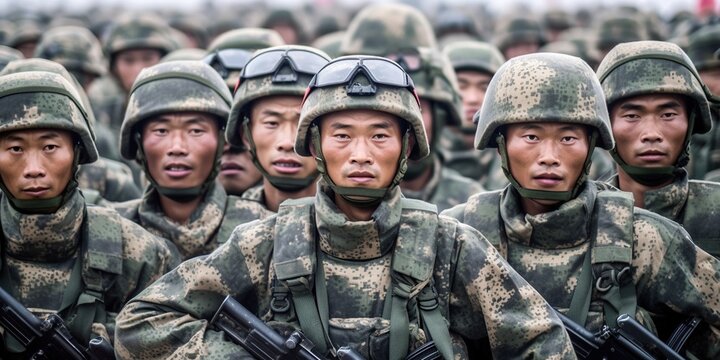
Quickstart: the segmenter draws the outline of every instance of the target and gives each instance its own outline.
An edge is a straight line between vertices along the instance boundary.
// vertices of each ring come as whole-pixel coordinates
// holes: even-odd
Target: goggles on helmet
[[[348,95],[374,95],[377,90],[377,85],[405,88],[412,92],[419,106],[420,101],[411,78],[399,64],[387,58],[361,55],[363,56],[347,56],[336,59],[319,70],[310,82],[305,94],[303,102],[314,89],[345,84]],[[354,81],[358,74],[363,74],[371,83],[366,85]]]
[[[241,71],[250,59],[252,58],[253,52],[241,49],[222,49],[206,56],[202,61],[209,65],[219,73],[223,79],[227,79],[231,71]]]
[[[272,82],[296,82],[298,73],[313,75],[323,66],[328,63],[328,60],[319,54],[309,51],[301,49],[279,49],[265,52],[258,54],[247,62],[241,74],[241,79],[249,79],[273,74]],[[283,71],[289,66],[292,72]]]

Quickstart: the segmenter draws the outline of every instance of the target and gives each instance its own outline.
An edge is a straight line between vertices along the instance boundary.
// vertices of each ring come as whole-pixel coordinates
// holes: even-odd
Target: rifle
[[[614,329],[604,326],[598,334],[594,334],[561,313],[556,311],[563,323],[569,335],[578,358],[591,360],[600,359],[627,359],[650,360],[663,359],[680,360],[684,359],[677,352],[664,343],[634,319],[626,314],[620,315],[617,320],[618,327]],[[653,355],[657,352],[659,356]]]
[[[294,331],[289,337],[284,338],[243,306],[228,294],[209,324],[222,331],[234,342],[240,345],[256,358],[265,360],[286,359],[321,360],[325,359],[312,352],[313,344],[300,331]],[[433,342],[428,342],[408,355],[407,360],[433,360],[442,358]],[[366,360],[352,348],[342,347],[337,350],[337,358],[341,360]]]
[[[8,353],[7,349],[2,349],[2,357],[22,356],[33,360],[58,359],[93,360],[110,359],[114,358],[114,351],[111,345],[101,337],[96,337],[89,342],[88,347],[84,347],[71,335],[60,317],[56,314],[49,315],[44,321],[39,319],[2,288],[0,288],[0,324],[4,329],[6,334],[12,335],[26,350],[21,354]]]

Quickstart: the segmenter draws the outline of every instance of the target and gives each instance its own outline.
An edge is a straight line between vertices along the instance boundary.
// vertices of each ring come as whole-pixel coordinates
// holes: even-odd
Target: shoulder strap
[[[79,335],[83,339],[89,341],[92,323],[96,322],[103,323],[107,322],[107,314],[105,306],[105,293],[112,285],[116,277],[122,273],[122,249],[123,243],[121,221],[121,217],[116,211],[101,207],[87,206],[86,219],[84,224],[81,271],[73,271],[68,285],[75,289],[69,289],[68,293],[78,294],[75,301],[74,314],[68,318],[67,325],[70,331],[75,335]]]
[[[591,259],[595,289],[604,303],[605,323],[612,328],[616,327],[616,319],[621,314],[627,314],[634,318],[637,310],[637,303],[635,286],[633,281],[631,267],[634,237],[634,201],[631,193],[619,191],[598,191],[595,205],[597,218],[596,234],[592,248]]]

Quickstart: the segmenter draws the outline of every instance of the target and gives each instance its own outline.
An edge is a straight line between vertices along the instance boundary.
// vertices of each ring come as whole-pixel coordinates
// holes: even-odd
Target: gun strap
[[[592,292],[593,277],[592,273],[591,254],[592,242],[591,242],[588,249],[585,254],[584,259],[580,273],[578,277],[578,281],[572,297],[569,309],[566,315],[568,317],[577,323],[584,327],[587,319]]]

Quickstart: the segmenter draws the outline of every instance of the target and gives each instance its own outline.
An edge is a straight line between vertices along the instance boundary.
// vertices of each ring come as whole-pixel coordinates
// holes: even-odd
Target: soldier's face
[[[239,195],[246,190],[260,181],[262,177],[262,175],[252,162],[251,156],[249,151],[233,151],[229,145],[225,143],[223,154],[221,158],[221,167],[218,178],[227,192],[234,195]]]
[[[716,96],[720,96],[720,68],[715,68],[699,71],[700,76],[702,80],[708,87],[712,93],[712,94]]]
[[[520,42],[512,45],[506,48],[503,52],[504,55],[507,60],[519,56],[534,53],[539,50],[539,44],[536,42],[529,41],[531,42]]]
[[[161,115],[151,119],[144,125],[142,136],[142,144],[145,155],[150,176],[161,186],[169,188],[181,189],[199,186],[208,178],[215,163],[214,159],[218,144],[218,126],[214,118],[205,114],[187,112]]]
[[[389,187],[396,172],[402,148],[402,136],[400,122],[397,118],[387,113],[370,110],[346,110],[323,116],[320,126],[322,152],[324,156],[328,174],[336,185],[347,187],[380,188]]]
[[[74,144],[72,135],[68,131],[45,129],[9,132],[0,137],[0,173],[3,182],[13,197],[23,200],[40,199],[47,199],[59,196],[64,190],[71,179],[74,154]]]
[[[250,116],[250,128],[258,159],[263,168],[272,176],[280,176],[294,178],[306,178],[316,172],[317,166],[314,159],[307,157],[301,157],[294,152],[294,146],[300,114],[302,98],[298,96],[273,96],[260,99],[253,103]]]
[[[538,122],[526,124],[515,124],[507,127],[506,142],[510,170],[513,176],[523,188],[536,190],[557,191],[568,191],[573,188],[582,172],[584,163],[588,155],[589,146],[587,129],[583,126],[571,124]]]
[[[464,115],[464,121],[463,126],[468,127],[476,127],[473,123],[473,117],[477,111],[481,109],[488,86],[491,79],[491,75],[483,72],[471,70],[461,70],[456,72],[460,91],[462,96]]]
[[[161,52],[155,49],[132,49],[119,52],[115,55],[112,69],[125,91],[129,92],[135,80],[142,69],[149,67],[158,63],[162,57]]]
[[[613,105],[610,114],[613,132],[616,142],[616,147],[619,155],[628,165],[647,167],[673,166],[681,153],[688,126],[688,121],[685,98],[679,95],[656,94],[654,95],[644,95],[621,100]]]
[[[420,104],[424,126],[426,131],[426,135],[429,143],[432,143],[433,133],[433,117],[432,104],[429,100],[425,99],[420,99]]]

